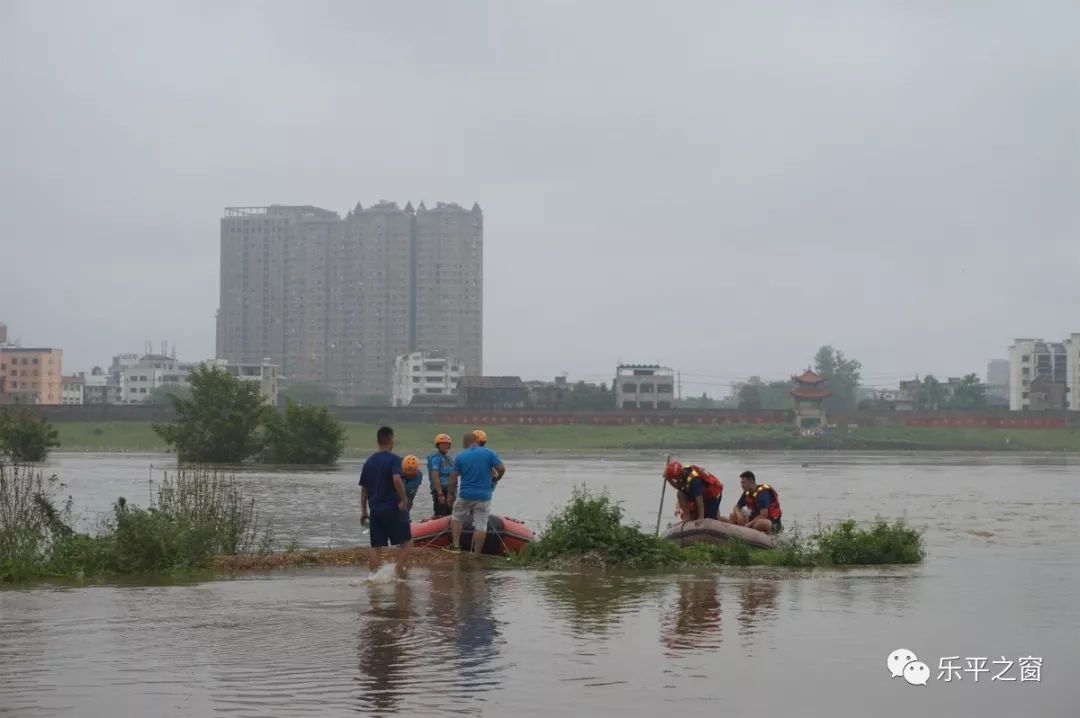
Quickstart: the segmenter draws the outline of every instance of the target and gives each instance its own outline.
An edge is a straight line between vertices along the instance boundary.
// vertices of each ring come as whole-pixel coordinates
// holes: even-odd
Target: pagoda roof
[[[792,377],[794,381],[798,382],[801,384],[819,384],[826,381],[826,376],[818,374],[812,371],[808,368],[800,375]]]
[[[827,389],[809,386],[800,386],[790,390],[789,393],[792,397],[799,399],[823,399],[831,396],[832,392]]]

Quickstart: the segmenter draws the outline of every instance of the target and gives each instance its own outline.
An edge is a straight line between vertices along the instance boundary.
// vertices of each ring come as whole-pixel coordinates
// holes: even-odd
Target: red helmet
[[[684,468],[682,464],[677,461],[672,461],[666,465],[663,476],[666,479],[670,481],[675,481],[681,478]]]

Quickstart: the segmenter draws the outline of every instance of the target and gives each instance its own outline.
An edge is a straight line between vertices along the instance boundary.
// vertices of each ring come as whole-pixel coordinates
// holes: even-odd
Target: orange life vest
[[[694,465],[689,465],[684,472],[683,487],[684,491],[693,479],[698,478],[702,479],[704,484],[702,496],[705,501],[720,500],[722,496],[723,486],[719,478],[709,472],[701,467]]]
[[[752,519],[757,518],[759,512],[756,501],[758,494],[764,491],[769,491],[772,495],[772,500],[767,508],[766,517],[773,521],[782,518],[782,512],[780,506],[778,492],[768,484],[758,484],[753,491],[743,491],[743,497],[745,501],[745,506],[751,511],[750,518]]]

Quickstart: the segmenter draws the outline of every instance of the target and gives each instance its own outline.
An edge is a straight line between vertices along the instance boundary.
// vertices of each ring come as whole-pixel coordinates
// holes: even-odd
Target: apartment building
[[[393,405],[397,407],[409,406],[417,396],[456,396],[459,379],[464,375],[464,365],[457,360],[442,353],[414,352],[397,357],[394,370]]]
[[[357,206],[342,218],[334,212],[310,206],[228,207],[221,221],[221,280],[217,330],[217,356],[234,363],[273,362],[288,379],[315,381],[334,391],[343,404],[356,403],[368,395],[392,396],[396,357],[413,352],[442,352],[461,358],[471,373],[481,371],[482,319],[482,212],[476,204],[469,211],[456,204],[440,203],[433,209],[382,201],[370,207]]]
[[[1072,400],[1069,387],[1070,353],[1075,357],[1077,349],[1071,339],[1064,342],[1048,342],[1042,339],[1018,338],[1009,349],[1009,407],[1012,411],[1080,408],[1080,404]],[[1038,396],[1034,407],[1032,403],[1032,383],[1038,381]],[[1072,336],[1080,340],[1078,335]]]
[[[26,348],[7,345],[0,348],[0,400],[10,403],[57,405],[62,403],[62,350],[53,348]]]

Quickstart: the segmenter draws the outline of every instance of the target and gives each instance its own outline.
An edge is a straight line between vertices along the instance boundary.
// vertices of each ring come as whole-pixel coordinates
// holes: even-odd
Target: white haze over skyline
[[[809,364],[817,347],[828,342],[862,361],[867,385],[891,385],[913,373],[978,374],[1019,335],[1056,340],[1079,328],[1080,185],[1080,6],[1072,3],[542,3],[24,2],[0,1],[0,127],[5,159],[0,165],[0,318],[24,344],[61,347],[67,373],[107,364],[112,355],[169,339],[188,360],[213,356],[218,299],[219,219],[225,205],[313,204],[343,213],[357,202],[479,202],[485,213],[485,373],[610,381],[616,362],[660,362],[682,370],[684,394],[725,395],[729,383],[754,374],[781,379]]]

